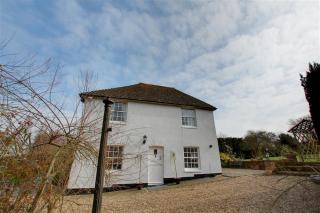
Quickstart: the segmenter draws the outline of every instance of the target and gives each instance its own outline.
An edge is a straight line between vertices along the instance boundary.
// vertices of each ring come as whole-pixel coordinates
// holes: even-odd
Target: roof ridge
[[[79,94],[85,94],[93,92],[101,92],[110,90],[115,89],[120,89],[127,88],[135,86],[144,85],[153,86],[167,88],[175,89],[174,87],[170,87],[166,86],[153,84],[141,82],[138,83],[125,86],[115,87],[114,87],[103,89],[92,90],[90,91],[82,92]]]
[[[140,82],[138,83],[126,86],[97,90],[80,93],[80,97],[83,99],[85,96],[92,97],[99,97],[97,98],[106,97],[133,100],[145,101],[161,103],[173,104],[199,107],[203,109],[215,110],[217,108],[189,94],[183,92],[173,87],[168,87],[160,85],[150,84]]]
[[[138,84],[134,84],[132,85],[123,86],[119,87],[115,87],[103,89],[93,90],[80,93],[80,96],[82,94],[86,94],[94,92],[101,92],[110,90],[115,89],[121,89],[131,87],[135,85],[136,85]]]
[[[138,83],[134,85],[143,85],[154,86],[168,88],[173,88],[174,90],[174,87],[170,87],[161,85],[153,84],[141,82]]]

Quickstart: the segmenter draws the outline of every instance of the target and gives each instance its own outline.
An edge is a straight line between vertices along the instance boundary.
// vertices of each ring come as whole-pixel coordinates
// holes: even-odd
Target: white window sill
[[[107,171],[111,172],[115,172],[114,173],[118,172],[122,172],[122,169],[116,170],[118,169],[111,169]]]
[[[122,125],[126,125],[126,122],[124,121],[109,121],[110,124],[115,124]]]
[[[184,125],[180,126],[183,128],[190,129],[197,129],[197,127],[195,126],[182,126]]]
[[[186,168],[185,167],[184,172],[189,173],[198,173],[202,171],[201,169],[191,168]]]

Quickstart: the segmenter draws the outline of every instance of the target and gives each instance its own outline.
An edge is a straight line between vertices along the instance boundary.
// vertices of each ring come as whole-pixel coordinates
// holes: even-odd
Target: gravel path
[[[235,169],[225,169],[222,174],[213,178],[205,178],[188,181],[184,181],[179,185],[166,185],[162,187],[150,188],[145,188],[140,191],[134,189],[114,192],[104,193],[103,202],[103,212],[320,212],[320,186],[308,181],[305,177],[264,176],[262,171]],[[64,210],[70,212],[91,212],[92,195],[80,195],[76,196],[67,196]],[[289,189],[288,191],[284,193],[285,189]]]

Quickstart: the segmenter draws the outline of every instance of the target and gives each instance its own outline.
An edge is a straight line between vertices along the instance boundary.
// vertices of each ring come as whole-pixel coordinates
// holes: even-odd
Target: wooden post
[[[105,168],[105,150],[107,143],[108,135],[108,131],[110,131],[109,126],[109,107],[112,103],[108,98],[104,100],[103,99],[104,107],[104,112],[102,128],[100,144],[99,153],[98,159],[96,176],[95,187],[93,202],[92,213],[101,213],[102,195],[104,182]]]

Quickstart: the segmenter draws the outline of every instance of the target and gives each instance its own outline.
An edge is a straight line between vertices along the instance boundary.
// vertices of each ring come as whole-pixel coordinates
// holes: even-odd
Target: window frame
[[[106,146],[105,155],[105,163],[107,167],[106,170],[113,171],[121,171],[123,168],[123,164],[124,146],[122,145],[108,145]],[[111,152],[110,149],[112,146],[113,150]],[[112,153],[112,156],[110,156],[110,153]],[[114,149],[115,147],[116,149],[116,150]],[[118,167],[119,166],[121,167]]]
[[[182,108],[181,111],[181,123],[182,127],[187,128],[197,128],[197,119],[196,110],[194,109]],[[194,117],[188,116],[184,116],[184,111],[193,111],[194,113]],[[194,125],[188,125],[188,119],[189,117],[189,119],[192,118],[194,119],[193,123],[194,121]],[[186,118],[187,120],[187,124],[184,124],[184,118]]]
[[[183,156],[184,168],[185,172],[197,172],[201,171],[200,153],[200,148],[196,146],[184,146],[183,149]],[[195,158],[197,162],[197,167],[194,167],[191,165],[195,164]],[[192,156],[192,153],[196,153],[197,156]],[[191,150],[192,149],[196,149],[196,152]],[[188,167],[188,164],[192,166]],[[186,149],[189,149],[187,152]],[[186,159],[190,159],[189,161]],[[187,155],[190,154],[190,156]]]
[[[122,102],[118,101],[113,101],[115,102],[111,105],[110,110],[110,122],[113,123],[126,123],[127,119],[127,112],[128,110],[127,103]],[[122,113],[124,113],[123,120],[114,120],[114,117],[120,117],[118,116],[113,116],[114,111],[115,112]],[[122,104],[124,108],[124,110],[116,110],[112,107],[116,106],[113,104]]]

